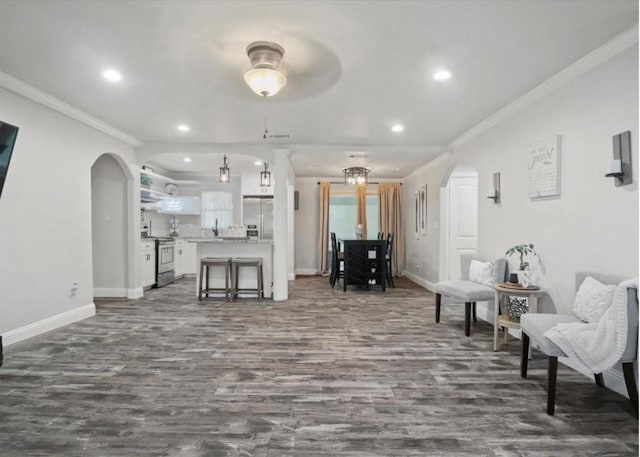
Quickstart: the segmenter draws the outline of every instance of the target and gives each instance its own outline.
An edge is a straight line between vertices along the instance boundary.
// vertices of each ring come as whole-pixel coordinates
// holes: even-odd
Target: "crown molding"
[[[142,141],[113,127],[98,119],[72,106],[49,94],[5,73],[0,72],[0,87],[4,88],[8,90],[42,105],[62,114],[68,117],[108,135],[122,141],[131,146],[138,147],[142,146]]]
[[[638,24],[630,29],[620,34],[588,54],[525,94],[487,118],[454,140],[448,145],[448,149],[454,149],[466,143],[472,139],[504,121],[518,112],[533,104],[552,92],[615,56],[630,47],[638,43]]]

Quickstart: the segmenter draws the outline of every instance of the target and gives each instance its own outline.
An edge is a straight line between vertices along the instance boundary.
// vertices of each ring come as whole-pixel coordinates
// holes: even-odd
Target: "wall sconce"
[[[486,198],[491,199],[495,200],[494,201],[494,204],[499,204],[500,202],[500,172],[496,172],[494,173],[493,174],[493,186],[492,193],[494,193]]]
[[[263,187],[267,187],[271,186],[271,174],[268,170],[268,163],[264,162],[264,171],[260,171],[260,186]]]
[[[219,181],[225,183],[229,183],[230,181],[230,170],[228,166],[228,160],[226,156],[227,155],[224,155],[223,162],[223,166],[219,168]]]
[[[628,185],[632,183],[631,163],[631,142],[630,131],[626,131],[613,136],[613,159],[609,166],[608,170],[604,177],[614,177],[616,186]]]

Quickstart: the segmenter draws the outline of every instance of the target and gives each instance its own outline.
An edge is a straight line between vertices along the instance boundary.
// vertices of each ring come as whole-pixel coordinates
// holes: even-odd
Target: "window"
[[[216,226],[216,218],[218,222],[218,229],[224,229],[233,223],[233,192],[210,191],[202,192],[202,201],[201,226],[207,228],[212,228]]]
[[[329,211],[329,231],[336,233],[337,238],[342,239],[355,239],[356,235],[355,233],[357,220],[357,209],[356,196],[352,193],[337,193],[330,196]],[[378,198],[377,194],[373,194],[366,196],[367,239],[376,239],[378,231]]]

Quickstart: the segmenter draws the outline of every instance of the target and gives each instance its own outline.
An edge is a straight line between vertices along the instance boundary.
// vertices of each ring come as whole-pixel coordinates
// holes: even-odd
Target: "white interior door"
[[[449,184],[449,268],[448,279],[460,279],[460,254],[475,254],[477,250],[477,218],[478,206],[477,176],[467,174],[460,176],[453,174],[450,179]]]

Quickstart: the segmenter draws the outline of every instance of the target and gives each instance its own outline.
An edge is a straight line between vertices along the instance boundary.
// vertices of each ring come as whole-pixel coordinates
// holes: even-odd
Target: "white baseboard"
[[[128,294],[128,290],[124,288],[98,288],[94,287],[93,292],[93,297],[106,298],[126,298]]]
[[[296,278],[296,273],[288,273],[288,281],[294,281]]]
[[[410,272],[406,271],[405,270],[404,275],[406,277],[415,283],[419,285],[432,292],[434,292],[435,288],[435,285],[431,282]]]
[[[127,294],[127,298],[130,299],[137,299],[143,297],[144,293],[144,289],[141,287],[133,289],[128,289]]]
[[[65,312],[22,327],[8,332],[2,335],[4,345],[8,346],[19,342],[73,323],[90,317],[94,316],[96,312],[94,303],[91,303]]]
[[[317,275],[319,274],[317,269],[305,269],[301,268],[295,270],[295,275]]]

